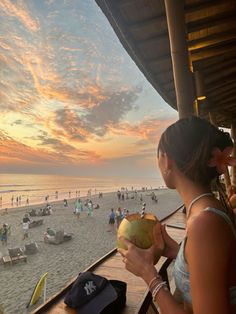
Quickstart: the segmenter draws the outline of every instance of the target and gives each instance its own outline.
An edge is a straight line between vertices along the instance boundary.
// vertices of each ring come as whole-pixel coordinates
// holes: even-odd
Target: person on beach
[[[24,216],[22,221],[23,235],[23,239],[24,241],[27,237],[28,239],[29,227],[31,221],[28,214],[24,214],[26,215]]]
[[[111,208],[111,212],[109,216],[109,220],[108,223],[110,227],[110,231],[114,231],[115,229],[115,218],[116,216],[113,208]]]
[[[67,199],[64,199],[63,204],[64,202],[64,207],[68,207],[68,204]]]
[[[115,217],[117,229],[118,229],[122,219],[121,216],[121,208],[119,207],[116,212]]]
[[[164,226],[154,227],[154,244],[147,250],[140,249],[123,237],[119,238],[127,245],[128,250],[118,249],[122,256],[126,269],[143,279],[149,287],[153,300],[163,314],[232,314],[236,312],[236,233],[234,219],[231,207],[219,181],[219,176],[226,171],[227,166],[236,165],[236,159],[229,156],[232,152],[233,144],[229,134],[218,129],[206,121],[197,117],[188,117],[180,120],[168,127],[166,131],[161,136],[157,151],[158,164],[163,178],[168,188],[177,190],[186,208],[187,230],[186,236],[180,247],[167,233]],[[158,251],[160,255],[175,259],[173,275],[179,296],[178,300],[170,293],[154,265],[154,256]],[[220,200],[215,198],[210,187],[213,180],[220,194]]]
[[[87,204],[88,214],[88,216],[93,216],[93,204],[91,200],[89,200]]]
[[[125,210],[124,214],[124,218],[126,218],[129,214],[129,210],[127,209],[123,209]]]
[[[75,209],[74,213],[78,216],[76,217],[79,218],[81,213],[83,210],[83,205],[81,199],[77,199],[75,203]]]
[[[5,246],[7,245],[8,235],[8,225],[5,223],[4,223],[2,228],[1,231],[1,239],[3,247],[5,244]]]
[[[121,221],[125,218],[126,208],[122,208],[124,209],[121,209],[120,214]]]
[[[121,193],[119,189],[117,192],[117,197],[119,202],[121,198]]]

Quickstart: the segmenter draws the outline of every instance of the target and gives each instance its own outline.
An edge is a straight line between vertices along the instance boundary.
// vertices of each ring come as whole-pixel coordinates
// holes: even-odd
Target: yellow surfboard
[[[29,302],[27,306],[28,307],[35,304],[39,299],[42,293],[42,291],[44,288],[46,281],[46,280],[48,273],[46,272],[39,280],[36,285],[32,294]]]

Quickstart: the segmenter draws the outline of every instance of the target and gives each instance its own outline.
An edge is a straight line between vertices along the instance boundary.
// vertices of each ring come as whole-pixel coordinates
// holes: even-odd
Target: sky
[[[168,125],[177,120],[177,113],[163,100],[146,79],[122,46],[109,23],[94,0],[0,0],[0,104],[1,108],[0,123],[0,173],[23,173],[95,176],[156,176],[156,147],[161,134]]]

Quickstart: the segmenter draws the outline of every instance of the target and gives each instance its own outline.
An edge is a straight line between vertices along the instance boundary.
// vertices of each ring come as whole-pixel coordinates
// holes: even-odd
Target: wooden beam
[[[230,99],[231,96],[236,96],[236,90],[234,89],[230,90],[232,91],[227,91],[223,93],[219,94],[218,94],[217,98],[217,102],[220,102],[221,100]]]
[[[195,11],[205,10],[209,9],[218,5],[218,4],[222,4],[222,0],[205,0],[207,1],[198,2],[190,4],[186,4],[185,7],[185,8],[186,13],[197,12]]]
[[[220,88],[229,84],[231,84],[235,82],[235,75],[230,75],[232,76],[227,77],[227,80],[216,82],[213,84],[206,84],[206,90],[209,91],[213,90],[214,89]]]
[[[234,66],[230,67],[227,67],[224,71],[220,71],[217,73],[209,75],[205,75],[205,80],[204,80],[206,85],[209,84],[217,83],[219,81],[223,82],[222,81],[222,80],[227,81],[227,78],[230,77],[230,79],[232,75],[235,75],[236,71],[236,67],[232,67]]]
[[[213,58],[205,59],[200,59],[193,62],[193,67],[194,71],[198,70],[200,71],[204,71],[213,67],[218,64],[220,64],[227,61],[232,59],[235,58],[235,52],[233,51],[231,52],[229,52],[222,55],[218,55]]]
[[[224,71],[226,68],[230,67],[234,67],[236,64],[236,57],[232,58],[225,61],[219,62],[215,64],[208,67],[201,72],[203,72],[205,76],[207,76],[219,73],[220,71]]]
[[[208,108],[208,107],[206,108],[214,111],[216,111],[220,110],[224,111],[228,109],[228,108],[235,107],[236,95],[234,96],[233,96],[225,101],[220,103],[217,103],[217,105],[212,105],[212,106]]]
[[[193,40],[189,40],[188,43],[188,50],[191,51],[196,50],[200,48],[205,48],[211,46],[220,45],[218,44],[223,45],[226,41],[226,43],[231,40],[236,39],[236,28],[232,28],[231,30],[227,32],[215,33],[212,35],[207,36],[203,37]]]
[[[236,51],[236,46],[234,41],[229,43],[228,44],[221,47],[215,47],[204,49],[206,48],[196,50],[191,52],[191,58],[192,62],[193,62],[204,59],[213,58],[217,56],[225,54],[225,53],[234,52]]]
[[[235,10],[235,8],[228,11],[221,13],[216,14],[211,16],[202,18],[192,22],[187,23],[187,29],[188,33],[189,33],[202,30],[205,29],[216,26],[220,26],[220,24],[230,23],[234,21],[235,21],[236,8]]]
[[[230,92],[234,90],[236,93],[236,82],[234,82],[228,85],[226,85],[222,87],[214,88],[216,89],[209,91],[208,89],[207,92],[207,96],[214,98],[215,98],[219,95],[223,95],[222,94]]]

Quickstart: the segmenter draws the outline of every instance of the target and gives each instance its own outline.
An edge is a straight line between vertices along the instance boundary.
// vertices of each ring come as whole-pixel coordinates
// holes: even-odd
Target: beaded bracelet
[[[155,302],[156,297],[159,292],[161,288],[165,288],[166,291],[168,289],[166,283],[167,282],[162,281],[164,282],[161,282],[156,286],[152,292],[152,297]]]
[[[155,282],[156,284],[156,280],[158,282],[162,282],[162,277],[158,274],[156,275],[155,275],[153,279],[149,282],[148,286],[151,291],[152,289],[152,287]]]

